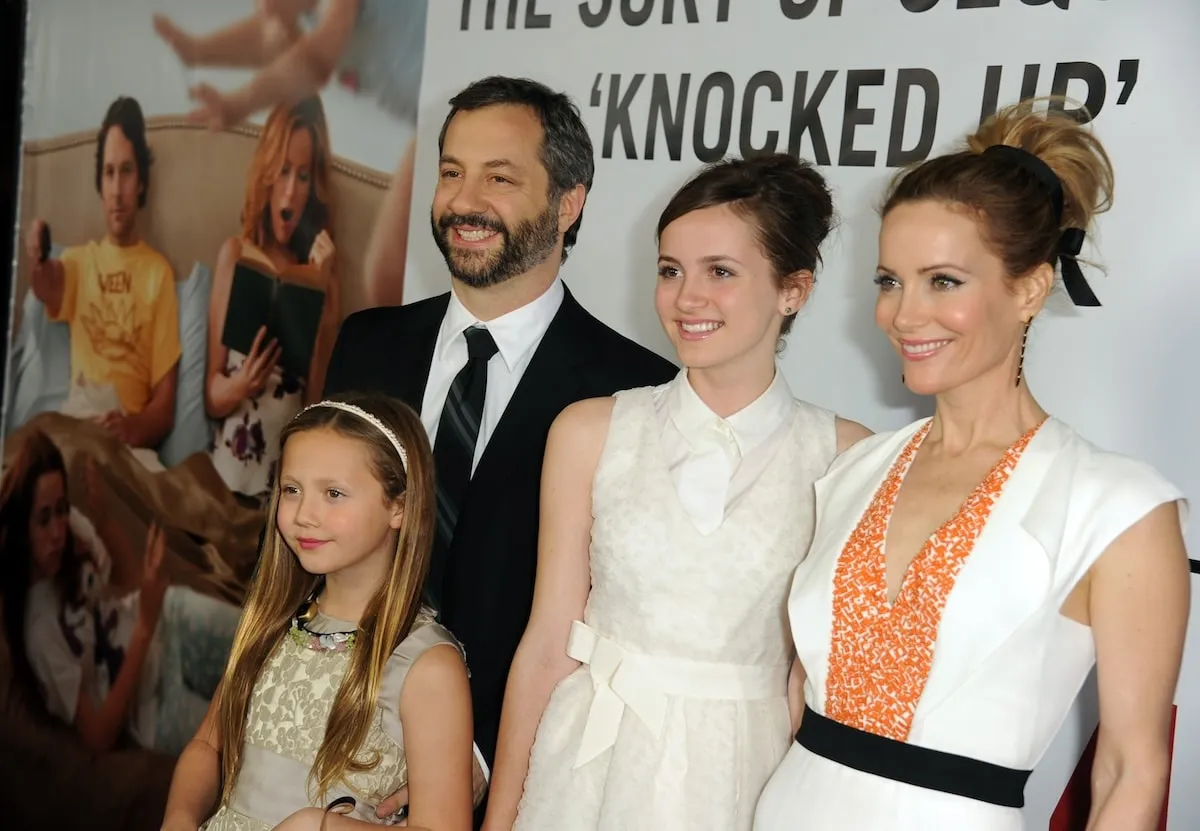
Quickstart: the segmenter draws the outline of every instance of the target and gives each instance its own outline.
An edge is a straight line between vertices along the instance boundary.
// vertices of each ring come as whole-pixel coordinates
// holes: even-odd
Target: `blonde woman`
[[[332,224],[330,173],[331,155],[324,111],[319,98],[309,98],[293,106],[277,106],[267,120],[248,174],[240,235],[226,240],[217,258],[209,313],[207,377],[205,392],[206,411],[218,424],[211,457],[214,466],[232,492],[265,502],[278,458],[278,436],[283,427],[307,403],[314,401],[321,391],[340,316],[340,292],[335,268],[335,250],[330,231]],[[225,347],[222,340],[236,266],[241,259],[257,262],[273,273],[301,263],[310,266],[325,289],[324,307],[308,377],[297,377],[279,367],[280,347],[261,330],[247,355]]]
[[[805,681],[805,706],[797,739],[764,791],[755,817],[757,831],[929,830],[1020,831],[1026,779],[1054,738],[1093,666],[1098,670],[1100,721],[1088,831],[1151,831],[1157,827],[1169,768],[1169,723],[1188,614],[1189,574],[1182,534],[1187,505],[1180,491],[1146,463],[1098,448],[1039,405],[1024,373],[1025,337],[1060,275],[1075,304],[1097,305],[1075,259],[1093,216],[1111,203],[1114,171],[1100,142],[1074,119],[1023,104],[1003,110],[968,137],[959,151],[930,160],[901,175],[886,198],[880,235],[875,321],[899,354],[903,379],[910,390],[936,399],[934,416],[864,440],[838,459],[816,486],[818,521],[809,555],[795,572],[788,612]]]

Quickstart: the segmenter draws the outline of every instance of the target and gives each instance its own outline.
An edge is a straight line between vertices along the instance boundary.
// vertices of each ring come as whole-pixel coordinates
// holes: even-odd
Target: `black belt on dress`
[[[1032,771],[1013,769],[975,759],[911,744],[850,727],[818,714],[806,705],[795,741],[815,754],[854,769],[906,784],[957,795],[1005,807],[1019,808],[1024,806],[1024,786]]]

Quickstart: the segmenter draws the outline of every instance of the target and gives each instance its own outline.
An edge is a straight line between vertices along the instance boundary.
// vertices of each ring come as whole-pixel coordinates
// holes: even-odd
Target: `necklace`
[[[314,619],[319,610],[316,599],[320,586],[301,606],[294,617],[288,633],[292,640],[300,646],[315,651],[349,652],[355,645],[357,638],[357,630],[341,632],[322,633],[313,631],[308,628],[308,623]]]

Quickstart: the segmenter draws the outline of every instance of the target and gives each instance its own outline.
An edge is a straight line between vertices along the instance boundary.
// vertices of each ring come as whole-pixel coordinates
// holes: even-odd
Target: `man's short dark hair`
[[[592,187],[594,172],[593,146],[577,106],[566,94],[556,92],[532,79],[491,76],[473,83],[449,100],[451,109],[444,121],[438,140],[439,154],[443,151],[444,141],[450,122],[457,113],[500,104],[522,105],[531,109],[542,125],[544,133],[539,155],[550,179],[549,197],[552,203],[581,183],[588,192]],[[568,251],[575,243],[582,220],[582,209],[580,215],[564,235],[562,260],[566,259]]]
[[[136,99],[123,96],[117,98],[110,106],[97,136],[97,144],[95,174],[95,185],[97,193],[101,193],[106,142],[111,127],[120,127],[127,140],[132,144],[138,173],[139,188],[138,207],[144,208],[149,188],[150,172],[153,157],[147,141],[145,121],[141,107]]]

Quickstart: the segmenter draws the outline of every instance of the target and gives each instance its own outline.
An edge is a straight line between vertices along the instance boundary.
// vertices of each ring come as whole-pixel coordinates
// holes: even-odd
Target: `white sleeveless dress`
[[[881,540],[894,494],[930,420],[924,419],[898,431],[867,438],[843,454],[816,486],[817,526],[809,555],[796,572],[788,606],[798,655],[807,672],[806,701],[814,713],[880,736],[1021,771],[1033,770],[1059,730],[1096,659],[1091,629],[1059,614],[1067,596],[1112,541],[1156,506],[1184,496],[1148,464],[1094,447],[1059,419],[1049,418],[995,470],[1001,475],[977,489],[985,497],[964,502],[958,533],[936,533],[906,574],[900,593],[888,609]],[[757,831],[926,831],[943,828],[970,831],[1022,831],[1022,809],[910,785],[840,764],[794,743],[762,794],[754,826]],[[896,642],[894,667],[870,658],[869,637]],[[941,606],[933,611],[916,596],[940,595]],[[893,634],[920,630],[919,638]],[[1181,518],[1186,525],[1186,502],[1181,502]],[[864,634],[882,622],[878,635]]]
[[[590,593],[583,621],[574,623],[568,653],[583,664],[556,687],[540,721],[514,830],[617,831],[718,828],[728,831],[748,830],[760,790],[792,739],[785,689],[793,652],[787,634],[785,602],[791,575],[807,549],[813,526],[813,483],[828,467],[837,448],[833,413],[793,400],[772,460],[729,508],[717,529],[702,534],[688,516],[671,481],[654,402],[655,387],[617,393],[607,440],[594,478]]]

